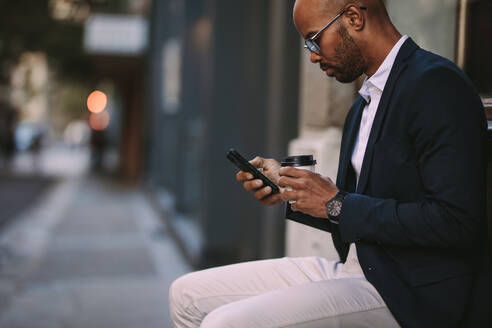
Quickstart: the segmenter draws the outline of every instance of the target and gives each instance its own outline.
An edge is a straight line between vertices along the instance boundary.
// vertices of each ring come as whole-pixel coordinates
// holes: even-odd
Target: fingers
[[[254,197],[259,200],[260,204],[268,206],[273,205],[275,205],[283,203],[283,200],[281,196],[281,193],[272,194],[271,195],[272,191],[271,187],[267,186],[268,187],[262,188],[260,189],[255,192],[254,193]]]
[[[284,187],[290,187],[294,189],[300,189],[304,188],[306,183],[305,180],[298,178],[293,178],[285,176],[281,176],[278,181],[279,186]]]
[[[312,173],[311,171],[301,169],[297,169],[293,167],[282,167],[279,171],[279,175],[282,176],[292,177],[297,178],[304,177]]]
[[[248,191],[251,191],[259,189],[262,185],[263,187],[263,181],[260,179],[256,179],[254,180],[250,180],[243,183],[243,188]],[[263,189],[265,189],[264,187]]]
[[[254,197],[260,201],[260,203],[265,204],[271,204],[276,203],[283,202],[282,196],[281,193],[278,193],[272,194],[272,188],[268,186],[257,190],[253,193]]]
[[[270,195],[263,198],[259,200],[260,204],[267,206],[277,205],[283,203],[283,201],[279,193],[271,195]]]
[[[260,200],[266,197],[272,193],[272,188],[268,186],[264,188],[262,188],[254,192],[254,194],[253,194],[256,199]]]
[[[236,174],[236,180],[243,183],[243,188],[248,191],[253,191],[253,195],[260,203],[260,204],[269,206],[283,203],[280,193],[272,194],[272,188],[268,186],[264,187],[264,182],[260,179],[254,179],[254,176],[248,172],[241,171]],[[271,170],[275,165],[280,166],[278,162],[272,159],[265,159],[258,156],[249,162],[254,166],[260,169]]]
[[[291,210],[295,212],[297,211],[301,211],[301,207],[300,209],[298,202],[294,202],[296,203],[291,203],[290,206],[291,206]]]
[[[279,204],[283,202],[282,198],[280,197],[280,193],[275,194],[271,195],[272,191],[271,187],[268,186],[264,188],[260,188],[263,186],[263,181],[260,179],[254,179],[253,181],[253,176],[249,173],[241,171],[236,174],[236,179],[241,182],[244,181],[243,188],[248,191],[254,191],[254,197],[259,200],[262,205],[267,205],[267,206]]]
[[[247,181],[253,179],[253,175],[251,173],[242,171],[239,171],[236,175],[236,180],[240,182],[245,181]]]
[[[283,200],[280,193],[272,194],[272,188],[268,186],[263,188],[259,189],[263,184],[263,180],[256,179],[254,180],[248,181],[243,184],[244,188],[250,191],[254,191],[253,195],[260,203],[260,204],[268,206],[275,205],[283,203]]]
[[[299,196],[297,191],[288,191],[286,190],[282,192],[280,196],[283,201],[293,201],[291,200],[298,201],[296,200],[300,197]]]

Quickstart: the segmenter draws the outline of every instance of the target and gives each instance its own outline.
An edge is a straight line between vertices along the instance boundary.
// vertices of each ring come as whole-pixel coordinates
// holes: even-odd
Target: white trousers
[[[397,323],[377,291],[362,275],[346,273],[342,268],[343,264],[317,257],[297,258],[285,258],[246,262],[189,273],[174,281],[169,291],[171,316],[174,328],[189,328],[193,327],[212,328],[269,328],[286,327],[295,328],[362,327],[399,327]]]

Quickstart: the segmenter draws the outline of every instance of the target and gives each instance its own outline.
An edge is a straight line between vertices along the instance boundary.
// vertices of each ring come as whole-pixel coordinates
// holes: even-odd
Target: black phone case
[[[230,149],[227,153],[227,158],[237,166],[241,170],[253,174],[255,179],[261,179],[266,186],[270,186],[272,189],[272,194],[278,193],[280,191],[277,185],[276,185],[243,157],[239,153],[233,149]]]

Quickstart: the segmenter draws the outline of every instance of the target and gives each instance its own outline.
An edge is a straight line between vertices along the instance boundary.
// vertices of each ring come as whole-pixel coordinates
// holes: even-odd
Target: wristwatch
[[[339,222],[338,221],[338,216],[340,215],[344,199],[348,196],[349,193],[341,190],[339,190],[339,191],[332,199],[327,202],[326,207],[326,212],[330,220]]]

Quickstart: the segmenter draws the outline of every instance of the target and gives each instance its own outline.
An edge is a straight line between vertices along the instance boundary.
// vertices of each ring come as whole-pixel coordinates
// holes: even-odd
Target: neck
[[[365,74],[369,77],[373,75],[379,68],[392,49],[402,36],[393,26],[391,29],[384,31],[384,30],[374,34],[382,37],[373,38],[368,45],[367,50],[367,68]]]

